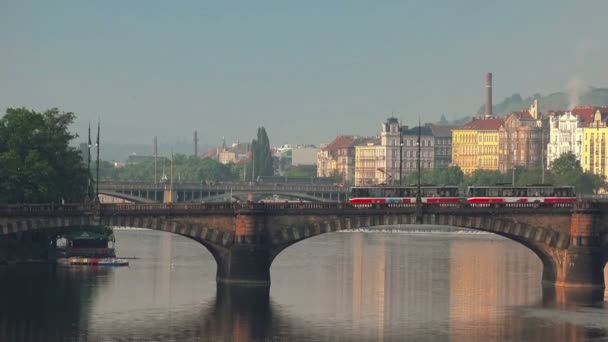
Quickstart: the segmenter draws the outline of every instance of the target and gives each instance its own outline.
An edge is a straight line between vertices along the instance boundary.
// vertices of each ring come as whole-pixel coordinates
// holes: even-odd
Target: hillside
[[[506,98],[497,104],[493,105],[493,113],[499,115],[529,108],[535,97],[539,97],[540,107],[540,111],[570,109],[569,94],[564,92],[558,92],[544,96],[537,94],[523,99],[520,94],[514,94],[510,97]],[[577,104],[583,105],[602,106],[608,105],[608,88],[589,88],[587,91],[582,93]],[[485,106],[482,104],[476,114],[483,114],[485,111]]]

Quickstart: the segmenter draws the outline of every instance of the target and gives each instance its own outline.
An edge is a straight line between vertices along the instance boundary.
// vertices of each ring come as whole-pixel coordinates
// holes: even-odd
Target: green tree
[[[69,126],[73,123],[75,116],[72,112],[61,112],[55,108],[40,113],[24,108],[8,108],[5,114],[0,120],[0,175],[0,203],[24,203],[60,201],[73,202],[83,200],[86,194],[88,175],[80,151],[69,144],[77,135],[69,132]]]
[[[271,153],[269,140],[266,131],[264,127],[258,127],[257,138],[252,141],[252,159],[247,173],[248,175],[248,179],[257,179],[258,176],[272,176],[274,173],[272,153]]]
[[[605,186],[605,181],[602,176],[595,175],[589,172],[583,172],[579,162],[574,154],[570,152],[563,154],[552,162],[551,170],[554,175],[555,183],[558,185],[574,185],[578,193],[595,193],[601,188]]]

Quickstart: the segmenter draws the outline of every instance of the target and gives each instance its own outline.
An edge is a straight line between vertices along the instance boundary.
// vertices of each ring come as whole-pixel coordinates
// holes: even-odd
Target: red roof
[[[580,107],[576,107],[571,111],[573,115],[577,116],[581,119],[583,126],[583,127],[587,127],[592,121],[593,123],[595,112],[596,112],[598,108],[590,106],[578,106]],[[601,112],[605,112],[603,111],[601,110]]]
[[[217,148],[213,148],[209,150],[202,154],[202,158],[214,158],[217,154]]]
[[[520,120],[534,120],[533,116],[530,114],[529,110],[525,110],[521,111],[518,111],[514,113]]]
[[[490,118],[475,118],[471,121],[460,128],[466,129],[489,130],[498,130],[501,125],[503,124],[505,119],[502,117],[494,117]]]
[[[355,140],[356,142],[356,137],[352,136],[338,136],[329,144],[324,148],[321,150],[328,151],[331,153],[334,153],[341,149],[348,148],[354,146]]]

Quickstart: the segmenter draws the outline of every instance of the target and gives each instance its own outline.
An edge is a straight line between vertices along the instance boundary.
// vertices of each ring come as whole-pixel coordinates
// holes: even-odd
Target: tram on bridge
[[[573,204],[576,200],[576,194],[573,186],[536,185],[518,186],[501,184],[490,186],[469,186],[465,194],[461,195],[457,186],[403,186],[375,186],[353,187],[350,190],[349,204],[364,204],[415,203],[417,195],[420,188],[420,202],[427,204],[448,204],[467,203],[478,206],[493,204],[497,205],[511,203],[541,203],[549,205],[554,204]]]

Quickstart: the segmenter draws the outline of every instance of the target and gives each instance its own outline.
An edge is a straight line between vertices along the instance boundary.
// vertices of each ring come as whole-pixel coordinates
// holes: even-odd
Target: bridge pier
[[[258,212],[247,210],[237,214],[235,235],[233,245],[216,259],[218,263],[217,274],[216,278],[219,283],[244,286],[266,287],[270,287],[270,267],[272,260],[270,253],[270,249],[266,237],[265,216],[263,212]]]
[[[604,274],[604,268],[606,261],[606,251],[601,245],[601,239],[600,218],[597,211],[590,208],[575,208],[571,216],[570,233],[570,242],[569,247],[565,250],[557,253],[556,258],[556,264],[555,285],[559,287],[576,288],[599,289],[603,290],[605,287]]]

